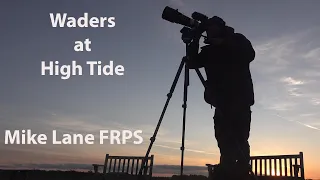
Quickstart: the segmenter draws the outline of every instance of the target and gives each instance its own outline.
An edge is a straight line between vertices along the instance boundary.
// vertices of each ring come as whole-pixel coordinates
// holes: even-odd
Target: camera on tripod
[[[190,42],[196,37],[200,38],[202,34],[205,30],[206,25],[203,25],[208,21],[208,17],[200,13],[196,12],[192,13],[192,19],[184,15],[177,10],[175,10],[167,6],[163,11],[162,18],[173,23],[184,25],[180,32],[182,33],[182,38],[186,46],[186,56],[183,57],[180,63],[179,67],[172,84],[169,92],[167,95],[167,99],[161,113],[160,117],[153,135],[150,139],[150,143],[140,169],[139,172],[139,180],[142,176],[142,173],[145,168],[147,168],[147,165],[149,154],[154,143],[161,124],[165,114],[171,98],[178,82],[178,80],[184,67],[184,83],[183,102],[182,109],[183,107],[182,141],[181,148],[180,146],[181,154],[181,159],[180,172],[181,178],[183,174],[184,158],[184,152],[185,148],[184,144],[185,140],[185,131],[186,117],[187,101],[187,97],[189,82],[189,73],[190,67],[189,69],[186,63],[186,59],[188,59],[187,55],[190,54],[188,48]],[[196,72],[203,85],[205,85],[205,81],[199,69],[195,69]]]
[[[191,41],[193,39],[197,37],[201,37],[203,32],[205,31],[207,26],[207,22],[209,18],[205,15],[201,13],[197,12],[192,13],[192,18],[188,17],[181,13],[176,9],[166,6],[163,11],[162,16],[163,19],[173,23],[179,24],[184,26],[186,26],[182,28],[180,32],[182,33],[183,39],[185,38]]]

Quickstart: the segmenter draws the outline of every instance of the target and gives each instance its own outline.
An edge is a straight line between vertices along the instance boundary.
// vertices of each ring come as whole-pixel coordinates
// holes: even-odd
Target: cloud
[[[114,121],[101,120],[101,118],[97,117],[72,116],[58,115],[54,115],[56,116],[52,116],[50,120],[43,122],[47,125],[54,129],[57,129],[63,131],[78,133],[89,133],[98,134],[100,130],[129,130],[133,131],[138,130],[142,130],[144,136],[148,135],[148,136],[152,134],[154,129],[154,127],[149,125],[141,125],[137,126],[133,125],[127,125]],[[163,135],[163,132],[167,132],[166,131],[162,129],[159,135]]]
[[[271,105],[270,105],[268,109],[273,110],[280,111],[284,111],[291,110],[297,105],[294,103],[286,102],[283,102],[279,103],[275,103]]]
[[[300,93],[298,88],[289,88],[288,91],[291,96],[299,97],[302,96],[302,93]]]
[[[207,152],[203,150],[189,149],[186,148],[185,151],[197,153],[212,155],[218,155],[218,153],[211,152]],[[155,144],[154,146],[165,148],[169,149],[178,150],[180,151],[180,148],[174,147],[163,145]]]
[[[286,87],[287,91],[288,91],[289,95],[296,97],[301,97],[302,95],[302,93],[300,92],[298,87],[295,86],[304,85],[305,83],[305,82],[301,80],[295,79],[291,77],[285,77],[281,79],[281,82],[283,82],[288,86],[290,87]],[[295,87],[292,87],[293,86]]]
[[[314,43],[318,41],[316,37],[319,35],[319,28],[307,30],[293,34],[287,34],[279,37],[275,37],[270,39],[266,41],[258,42],[254,42],[254,47],[256,51],[256,59],[253,64],[258,68],[260,73],[264,74],[277,73],[284,74],[298,72],[298,73],[310,71],[315,69],[309,67],[319,66],[320,62],[315,60],[319,60],[320,54],[320,43]],[[288,71],[294,69],[299,71]]]
[[[306,59],[307,59],[315,61],[318,60],[316,61],[320,61],[320,46],[319,48],[315,48],[310,50],[304,55],[302,56]]]
[[[256,51],[256,59],[254,63],[256,65],[261,68],[262,72],[267,73],[272,73],[281,71],[285,69],[289,64],[291,59],[288,59],[287,56],[290,56],[294,51],[295,46],[294,46],[297,42],[299,37],[293,38],[290,36],[285,36],[283,37],[277,38],[269,40],[266,42],[259,43],[254,47]]]
[[[298,121],[294,121],[296,122],[308,128],[309,128],[320,131],[320,129],[314,126],[304,123]]]
[[[309,103],[306,107],[312,105],[320,105],[320,95],[318,92],[320,87],[318,79],[320,75],[319,70],[320,63],[319,59],[320,55],[320,46],[319,39],[315,38],[320,35],[319,28],[315,28],[295,33],[273,38],[264,42],[255,42],[256,58],[252,65],[252,72],[256,90],[256,101],[264,108],[279,111],[285,111],[294,110],[304,104]]]
[[[256,105],[258,109],[271,115],[275,115],[283,119],[311,130],[319,131],[320,116],[318,112],[318,108],[320,104],[320,82],[319,80],[320,74],[319,70],[320,66],[320,27],[291,34],[286,34],[282,36],[272,38],[266,41],[254,42],[256,53],[256,58],[251,65],[252,75],[254,81]]]
[[[278,114],[273,114],[276,116],[282,119],[290,122],[294,122],[304,126],[308,128],[320,131],[320,129],[316,127],[309,124],[303,123],[299,121],[295,120],[291,120],[285,117],[281,116]]]
[[[305,83],[303,81],[294,79],[295,78],[289,77],[284,77],[286,78],[282,78],[282,82],[284,82],[288,84],[289,85],[302,85]]]
[[[320,105],[320,98],[313,98],[310,100],[313,105]]]
[[[305,114],[300,114],[300,116],[304,117],[308,117],[316,115],[315,113],[307,113]]]

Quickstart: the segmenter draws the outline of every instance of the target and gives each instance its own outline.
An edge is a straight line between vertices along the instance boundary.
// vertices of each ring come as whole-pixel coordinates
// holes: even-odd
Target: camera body
[[[191,40],[199,40],[202,35],[202,33],[208,29],[208,27],[213,25],[222,27],[223,29],[225,26],[225,22],[220,18],[216,16],[213,17],[209,19],[207,16],[201,13],[197,12],[192,13],[192,18],[189,17],[184,15],[177,10],[167,6],[163,11],[162,16],[162,18],[170,22],[179,24],[184,26],[186,26],[182,28],[180,32],[182,33],[182,38],[184,42],[191,42]]]

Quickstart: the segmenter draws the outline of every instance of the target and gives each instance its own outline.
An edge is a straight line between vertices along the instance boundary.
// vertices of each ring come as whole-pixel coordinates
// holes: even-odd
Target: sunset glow
[[[0,169],[55,169],[66,170],[79,169],[90,171],[94,168],[92,164],[103,164],[106,154],[117,156],[144,156],[154,134],[180,63],[186,53],[185,45],[181,38],[182,25],[169,22],[162,18],[163,8],[169,6],[190,17],[194,11],[203,13],[209,17],[218,16],[224,19],[227,25],[233,27],[237,33],[242,33],[250,40],[255,51],[255,58],[250,65],[254,90],[255,104],[251,107],[250,152],[251,156],[272,156],[272,158],[252,163],[252,169],[260,175],[284,176],[301,175],[301,171],[296,171],[303,163],[305,179],[320,179],[320,10],[320,1],[301,1],[284,0],[280,1],[228,0],[223,1],[211,0],[173,0],[151,1],[144,0],[130,1],[115,1],[62,0],[29,2],[21,0],[1,2],[0,11],[1,27],[0,104]],[[207,176],[206,164],[219,164],[220,152],[215,136],[213,117],[216,109],[204,101],[204,86],[194,70],[190,70],[185,128],[185,140],[184,163],[189,174],[199,174]],[[150,152],[154,156],[155,174],[163,176],[179,173],[182,147],[184,78],[182,74],[178,81],[160,125]],[[66,13],[75,20],[85,15],[92,17],[107,17],[112,22],[109,28],[106,20],[104,26],[90,27],[52,27],[50,13]],[[29,129],[41,139],[47,139],[35,144],[21,143],[10,143],[13,136],[17,139],[18,135],[6,136],[5,132],[28,132]],[[61,66],[82,64],[81,74],[79,69],[72,75],[61,79]],[[42,61],[56,65],[58,75],[41,74]],[[74,144],[65,139],[65,143],[53,144],[53,134],[60,141],[66,136],[76,134],[82,139]],[[303,162],[287,155],[298,155],[303,151]],[[21,138],[28,142],[27,133],[21,133]],[[235,69],[226,69],[221,72],[228,74]],[[89,60],[96,71],[90,75],[91,70]],[[201,73],[206,77],[205,69],[201,68]],[[206,45],[201,37],[200,46]],[[107,132],[101,137],[100,131]],[[227,128],[235,126],[232,122]],[[90,51],[85,45],[90,45]]]

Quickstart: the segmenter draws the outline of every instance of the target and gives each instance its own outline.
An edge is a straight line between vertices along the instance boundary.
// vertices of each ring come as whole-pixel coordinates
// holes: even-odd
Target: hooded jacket
[[[195,41],[190,44],[191,52],[189,55],[188,66],[192,69],[204,67],[207,78],[204,96],[206,102],[216,107],[231,106],[250,106],[254,104],[254,93],[252,80],[250,70],[250,63],[255,59],[255,52],[250,41],[242,34],[234,32],[233,28],[228,27],[225,35],[223,38],[221,43],[217,44],[210,44],[202,47],[200,53],[198,53],[199,45],[199,41]]]

